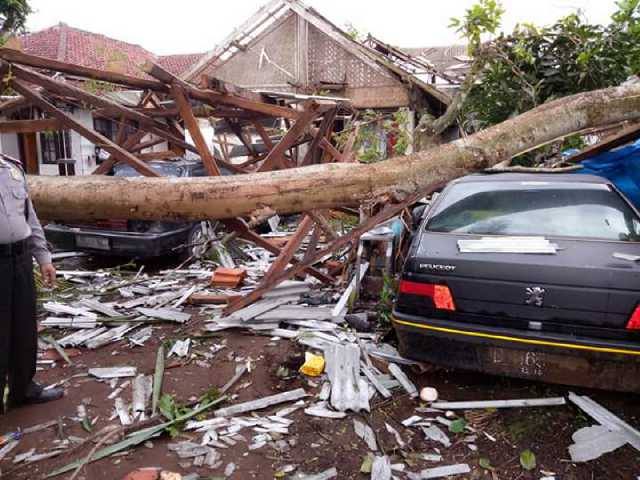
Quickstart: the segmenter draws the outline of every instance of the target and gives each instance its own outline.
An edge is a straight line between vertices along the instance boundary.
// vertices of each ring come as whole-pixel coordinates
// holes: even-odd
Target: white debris
[[[121,367],[95,368],[89,369],[88,374],[100,379],[123,378],[131,377],[135,377],[137,373],[137,367],[132,367],[125,366]]]
[[[388,456],[376,456],[373,461],[371,475],[371,480],[391,480],[392,476],[390,460]]]
[[[422,430],[426,438],[434,441],[440,443],[446,447],[451,447],[451,442],[449,438],[439,427],[433,425],[429,427],[423,427]]]
[[[378,450],[375,434],[371,428],[367,425],[357,419],[353,419],[354,430],[356,435],[362,439],[367,445],[370,450],[374,451]]]
[[[435,402],[438,398],[438,392],[435,388],[431,387],[423,387],[420,392],[420,399],[426,402]]]
[[[444,466],[426,469],[418,473],[408,473],[409,480],[423,480],[434,479],[456,475],[466,474],[471,472],[469,465],[465,464],[457,464],[455,465]]]
[[[191,345],[191,339],[187,339],[185,340],[176,340],[168,354],[167,357],[172,357],[170,356],[174,355],[181,358],[187,356]]]
[[[389,369],[390,373],[398,380],[407,393],[409,393],[410,397],[414,398],[418,396],[417,388],[409,379],[399,366],[393,363],[389,363]]]

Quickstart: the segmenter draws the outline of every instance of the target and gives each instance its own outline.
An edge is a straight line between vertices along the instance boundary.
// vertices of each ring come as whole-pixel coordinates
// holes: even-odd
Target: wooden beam
[[[34,120],[27,120],[5,121],[0,122],[0,133],[33,133],[50,130],[51,131],[56,131],[61,129],[62,125],[57,119],[38,119]]]
[[[360,236],[376,226],[398,214],[410,205],[414,203],[422,197],[427,196],[443,187],[445,183],[437,183],[429,186],[419,193],[411,195],[401,202],[387,205],[377,214],[366,220],[347,234],[333,241],[323,249],[316,252],[308,258],[287,269],[271,280],[268,285],[261,285],[245,296],[240,299],[230,303],[224,311],[225,314],[229,314],[250,305],[259,299],[266,293],[282,282],[293,277],[302,272],[308,267],[313,265],[327,255],[333,253],[342,248],[352,243],[355,243]]]
[[[202,134],[197,120],[193,114],[190,103],[186,96],[183,88],[177,84],[171,85],[171,93],[176,102],[182,118],[195,144],[204,165],[209,175],[214,176],[220,176],[220,172],[215,159],[208,146]]]
[[[640,138],[640,124],[634,124],[623,129],[618,133],[610,137],[605,140],[585,148],[579,152],[567,158],[564,162],[579,162],[593,156],[623,145]]]
[[[282,273],[289,263],[314,225],[312,218],[308,215],[304,215],[302,220],[299,224],[294,234],[281,251],[280,255],[276,258],[264,276],[260,285],[268,285],[274,277]]]
[[[326,138],[322,138],[319,146],[328,154],[333,158],[335,162],[343,162],[344,158],[341,152]]]
[[[0,104],[0,113],[4,115],[8,115],[15,110],[27,107],[30,103],[23,97],[15,97],[17,98],[10,99]]]
[[[324,232],[328,239],[335,240],[337,236],[330,224],[326,219],[323,212],[315,211],[310,211],[306,213],[313,219],[313,220],[320,229]]]
[[[224,223],[227,228],[237,233],[239,237],[256,245],[268,251],[277,256],[281,254],[281,249],[261,236],[251,230],[242,219],[232,219],[230,220],[225,220]],[[316,278],[324,283],[335,283],[335,279],[311,266],[304,269],[304,272]],[[298,258],[293,257],[289,263],[298,264],[299,262]]]
[[[10,62],[37,68],[54,71],[105,82],[124,86],[136,89],[148,89],[163,92],[168,92],[168,87],[157,81],[149,79],[143,79],[114,72],[100,70],[36,56],[23,53],[17,50],[6,48],[0,48],[0,58]]]
[[[238,138],[247,150],[248,155],[255,159],[259,157],[253,146],[250,141],[247,140],[242,129],[241,125],[237,122],[231,119],[227,119],[227,123],[230,129]]]
[[[222,104],[236,107],[274,117],[281,117],[293,119],[298,119],[298,113],[292,109],[262,102],[258,102],[250,99],[244,98],[238,95],[221,93],[211,90],[207,90],[199,89],[183,81],[160,66],[152,62],[148,62],[142,67],[145,72],[164,83],[180,85],[191,98],[215,106]]]
[[[159,176],[155,171],[150,168],[143,162],[119,146],[100,134],[84,126],[53,105],[39,94],[33,91],[19,80],[13,79],[9,82],[13,88],[30,101],[41,109],[59,120],[62,125],[77,132],[88,140],[104,149],[116,158],[129,164],[139,172],[146,176]],[[4,75],[8,72],[6,70],[1,73]]]
[[[319,104],[312,101],[305,104],[305,109],[300,117],[276,146],[270,151],[265,160],[258,170],[260,172],[272,170],[278,165],[283,164],[285,152],[291,148],[309,125],[319,114]]]
[[[337,114],[337,109],[335,108],[323,114],[324,115],[319,128],[311,143],[303,161],[302,166],[320,163],[321,157],[321,153],[318,148],[321,141],[323,139],[332,131],[335,118]]]
[[[12,65],[10,71],[16,77],[26,82],[38,85],[44,88],[45,90],[76,99],[98,108],[112,109],[117,112],[117,116],[126,118],[130,120],[138,122],[141,128],[187,148],[191,146],[186,143],[183,139],[176,137],[166,130],[166,126],[134,110],[121,105],[104,97],[101,97],[67,83],[59,82],[39,73],[25,69],[16,65]],[[0,63],[8,70],[10,66],[4,61],[0,59]]]
[[[165,139],[161,138],[155,138],[144,142],[138,143],[134,145],[127,149],[132,153],[139,152],[147,148],[150,148],[166,141]]]
[[[273,149],[274,145],[273,142],[266,131],[264,127],[260,122],[256,121],[255,121],[253,122],[252,122],[256,131],[261,138],[266,148],[269,150]]]
[[[118,129],[116,134],[115,141],[118,145],[122,145],[125,140],[127,127],[128,126],[125,118],[121,117],[118,123]]]
[[[136,156],[140,159],[146,161],[153,160],[163,160],[175,158],[177,157],[176,153],[172,151],[151,151],[153,152],[141,153]]]

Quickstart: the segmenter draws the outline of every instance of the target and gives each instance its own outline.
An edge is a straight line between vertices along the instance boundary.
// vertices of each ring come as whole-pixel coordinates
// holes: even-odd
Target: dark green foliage
[[[27,0],[0,0],[0,37],[4,38],[7,34],[14,33],[18,33],[24,31],[27,18],[32,11]]]
[[[501,122],[553,99],[581,92],[619,85],[630,76],[640,71],[640,0],[622,0],[617,3],[618,9],[608,26],[592,25],[585,22],[581,15],[573,14],[561,19],[551,26],[539,29],[530,25],[521,25],[511,34],[483,44],[476,51],[476,61],[483,64],[479,80],[470,91],[463,108],[464,127],[468,131],[473,132]],[[471,35],[470,42],[477,38]]]

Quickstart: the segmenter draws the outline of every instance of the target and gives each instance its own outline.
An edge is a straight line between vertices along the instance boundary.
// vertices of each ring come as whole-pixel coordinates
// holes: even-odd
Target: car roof
[[[563,173],[478,173],[459,178],[453,181],[456,183],[479,182],[506,182],[510,181],[519,182],[542,182],[577,183],[602,184],[611,184],[610,180],[599,176],[587,174]]]

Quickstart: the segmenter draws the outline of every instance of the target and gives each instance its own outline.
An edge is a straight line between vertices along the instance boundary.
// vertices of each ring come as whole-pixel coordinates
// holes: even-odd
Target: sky
[[[98,33],[141,46],[158,55],[207,52],[268,0],[35,0],[29,0],[35,13],[29,17],[27,26],[30,31],[35,31],[63,22],[74,27]],[[306,2],[340,27],[350,22],[362,33],[369,32],[387,43],[404,47],[420,47],[446,45],[461,41],[448,26],[451,17],[460,17],[475,0],[395,0],[391,2],[379,0],[307,0]],[[503,21],[503,31],[511,31],[518,22],[532,22],[538,25],[545,25],[580,8],[591,23],[607,23],[615,7],[615,0],[501,0],[506,12]]]

